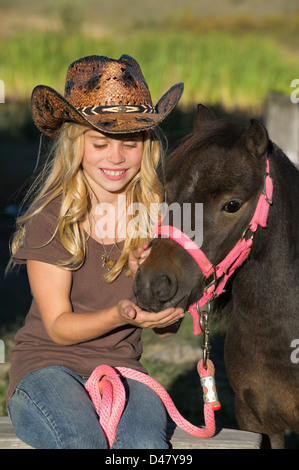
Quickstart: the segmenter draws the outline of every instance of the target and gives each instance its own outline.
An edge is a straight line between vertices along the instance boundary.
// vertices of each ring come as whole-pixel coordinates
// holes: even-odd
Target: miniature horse
[[[261,433],[265,436],[271,448],[284,448],[284,429],[290,429],[299,435],[299,359],[292,348],[299,345],[299,229],[299,172],[278,147],[270,141],[265,126],[253,119],[249,128],[245,130],[234,124],[217,119],[209,109],[199,105],[193,134],[184,140],[166,160],[166,191],[169,205],[175,202],[180,204],[201,202],[203,206],[203,241],[201,250],[214,266],[224,259],[240,238],[253,239],[250,254],[241,266],[237,268],[226,284],[224,293],[212,301],[212,316],[216,312],[226,320],[225,361],[228,377],[235,393],[236,415],[240,429]],[[139,306],[150,311],[159,311],[170,306],[179,306],[185,309],[202,297],[204,276],[197,263],[183,247],[171,238],[157,237],[152,243],[150,255],[139,268],[135,279],[134,290]],[[259,227],[254,234],[247,227],[254,213],[260,196],[263,192],[267,157],[273,184],[273,202],[269,209],[266,227]],[[178,329],[179,323],[169,327],[173,334]]]

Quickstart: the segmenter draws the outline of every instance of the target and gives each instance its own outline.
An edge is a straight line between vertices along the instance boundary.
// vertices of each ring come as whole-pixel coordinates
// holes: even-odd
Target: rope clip
[[[197,310],[200,316],[200,327],[203,334],[203,344],[201,347],[203,351],[203,365],[206,370],[207,368],[207,361],[209,358],[211,347],[209,340],[210,330],[209,332],[208,323],[210,311],[210,301],[207,305],[207,311],[200,311],[197,303]]]

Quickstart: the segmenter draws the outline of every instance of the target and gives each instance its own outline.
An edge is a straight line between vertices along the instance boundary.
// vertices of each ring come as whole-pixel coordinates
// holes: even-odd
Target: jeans
[[[9,413],[16,435],[27,444],[38,449],[107,449],[108,445],[103,431],[99,423],[99,419],[94,406],[84,386],[85,380],[66,367],[62,366],[51,366],[34,371],[21,380],[9,402]],[[130,379],[122,379],[126,390],[127,399],[124,411],[119,423],[112,449],[169,449],[166,437],[167,414],[163,404],[158,395],[147,386],[137,381]]]

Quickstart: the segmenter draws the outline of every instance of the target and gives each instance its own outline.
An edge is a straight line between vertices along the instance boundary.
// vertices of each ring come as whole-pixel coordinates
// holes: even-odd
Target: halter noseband
[[[216,266],[211,263],[200,248],[188,237],[181,231],[173,226],[163,225],[161,219],[153,228],[152,233],[152,237],[162,236],[171,238],[184,248],[193,258],[200,268],[205,279],[205,285],[202,297],[195,303],[191,305],[188,309],[193,318],[194,330],[194,334],[196,335],[201,333],[199,310],[201,306],[208,304],[222,293],[228,280],[238,267],[242,265],[249,255],[253,241],[253,236],[259,226],[266,228],[269,208],[272,203],[273,183],[269,171],[269,160],[267,156],[266,165],[266,170],[264,178],[264,187],[263,191],[260,195],[254,214],[249,224],[234,247],[224,259]],[[248,231],[252,232],[251,238],[246,239],[245,237]]]

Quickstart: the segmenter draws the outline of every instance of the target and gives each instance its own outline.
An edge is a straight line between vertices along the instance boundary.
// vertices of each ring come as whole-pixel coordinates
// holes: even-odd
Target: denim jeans
[[[62,366],[49,366],[33,372],[20,381],[9,403],[9,413],[16,435],[23,441],[34,448],[41,449],[108,449],[107,442],[103,431],[99,423],[99,419],[92,402],[84,387],[85,380],[66,367]],[[125,408],[117,429],[113,449],[169,449],[166,437],[167,415],[163,404],[159,397],[148,386],[131,379],[123,379],[127,397]]]

